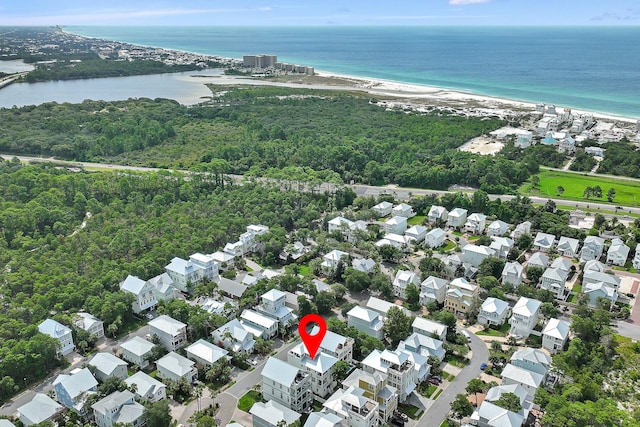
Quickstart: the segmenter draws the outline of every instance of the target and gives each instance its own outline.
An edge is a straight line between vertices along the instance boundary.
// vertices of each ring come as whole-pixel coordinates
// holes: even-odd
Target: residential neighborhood
[[[603,309],[622,316],[635,301],[638,280],[613,268],[635,263],[630,247],[617,237],[586,236],[585,240],[536,231],[528,221],[513,225],[461,208],[448,209],[434,205],[420,217],[409,204],[382,201],[371,207],[371,220],[356,220],[351,211],[326,221],[327,233],[337,239],[322,252],[316,242],[298,240],[295,259],[290,251],[279,259],[311,269],[308,277],[286,266],[276,269],[262,268],[252,259],[270,228],[260,225],[249,225],[246,232],[214,254],[195,253],[187,258],[173,257],[162,274],[147,280],[128,274],[119,285],[121,292],[132,295],[131,311],[141,319],[146,332],[114,340],[106,336],[103,322],[90,313],[78,312],[70,327],[48,318],[38,329],[58,341],[60,358],[77,350],[71,327],[110,344],[111,351],[100,351],[74,365],[73,370],[54,379],[51,395],[39,394],[16,410],[15,416],[26,426],[53,419],[65,408],[106,427],[121,423],[140,425],[146,403],[172,400],[171,414],[180,420],[203,409],[183,402],[197,390],[207,389],[208,412],[223,423],[235,419],[234,426],[320,425],[345,426],[417,425],[440,402],[454,401],[445,391],[467,386],[456,382],[456,376],[480,379],[487,386],[480,401],[471,393],[467,397],[474,410],[458,420],[466,426],[533,426],[543,410],[533,402],[538,389],[551,389],[560,374],[550,360],[567,349],[574,335],[570,313],[582,305],[586,309]],[[299,340],[295,327],[300,316],[318,310],[327,320],[329,328],[314,358]],[[166,307],[191,307],[209,318],[208,323],[194,326],[171,316],[188,319]],[[383,237],[372,244],[376,253],[355,252],[354,245],[375,227]],[[242,396],[212,394],[234,387],[233,382],[256,378]],[[382,280],[377,290],[355,287],[355,277],[366,282]],[[123,388],[101,396],[102,384],[122,381]],[[517,411],[502,404],[504,395],[515,395]],[[310,285],[293,287],[284,284],[291,280]],[[458,417],[452,412],[438,415],[453,420]],[[332,299],[325,307],[322,296]]]

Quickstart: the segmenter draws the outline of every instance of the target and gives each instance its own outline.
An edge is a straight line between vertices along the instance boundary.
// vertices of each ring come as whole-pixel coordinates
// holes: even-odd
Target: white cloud
[[[463,5],[476,4],[487,3],[493,0],[449,0],[449,4],[452,5]]]

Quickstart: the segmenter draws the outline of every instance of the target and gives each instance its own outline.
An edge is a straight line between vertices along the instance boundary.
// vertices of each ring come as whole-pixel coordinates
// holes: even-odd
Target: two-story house
[[[607,258],[606,262],[613,265],[624,266],[626,263],[630,251],[630,247],[625,244],[622,240],[618,238],[614,238],[612,241],[607,253]]]
[[[438,228],[434,228],[428,232],[425,236],[425,245],[430,248],[437,248],[445,244],[446,233],[442,229]]]
[[[354,339],[350,337],[346,337],[336,333],[327,330],[323,339],[320,345],[320,350],[326,354],[347,362],[352,362],[353,358],[353,353]],[[315,327],[311,334],[314,335],[317,333]]]
[[[466,314],[473,303],[478,298],[479,292],[479,288],[477,285],[471,284],[464,278],[456,278],[449,284],[449,288],[446,293],[445,300],[445,309],[452,312],[458,316]]]
[[[380,313],[359,306],[355,306],[347,313],[348,325],[349,327],[353,327],[362,332],[375,338],[382,339],[383,335],[382,326],[383,328],[383,323]]]
[[[120,284],[120,290],[133,294],[135,298],[132,304],[132,311],[137,314],[142,312],[142,311],[155,309],[157,302],[154,291],[154,287],[147,281],[145,281],[135,276],[128,275],[126,279]]]
[[[249,309],[244,309],[240,316],[240,322],[243,328],[252,333],[256,338],[269,339],[273,338],[278,333],[278,321],[259,312]]]
[[[468,210],[460,208],[456,208],[451,211],[448,214],[447,222],[447,226],[451,228],[456,228],[460,229],[464,226],[467,220],[467,216]]]
[[[444,303],[448,282],[447,280],[432,276],[428,276],[420,285],[420,304],[425,305],[430,302],[435,302],[439,304]]]
[[[369,258],[356,258],[352,260],[352,267],[357,270],[363,272],[367,274],[373,272],[376,263],[373,259]]]
[[[57,340],[60,344],[59,353],[63,355],[67,355],[75,350],[72,334],[72,330],[66,326],[52,319],[47,319],[39,324],[38,327],[39,332],[47,335]]]
[[[550,368],[552,362],[552,358],[548,354],[541,350],[528,347],[525,347],[513,353],[510,362],[512,365],[546,376]]]
[[[173,351],[156,361],[157,371],[157,376],[162,379],[166,379],[174,381],[180,381],[183,377],[188,383],[192,383],[197,378],[197,370],[195,366],[196,362],[188,359]]]
[[[255,341],[254,339],[254,335],[245,329],[238,319],[233,319],[211,333],[215,342],[220,346],[234,353],[239,352],[244,352],[248,354],[252,353]]]
[[[71,375],[61,374],[54,380],[53,387],[56,399],[65,407],[74,410],[81,415],[84,415],[84,407],[88,397],[96,391],[98,383],[88,368],[84,368],[71,373]]]
[[[509,363],[504,368],[502,372],[502,385],[521,385],[527,392],[527,400],[532,401],[538,389],[544,381],[544,375],[521,368]]]
[[[510,334],[515,336],[528,337],[532,332],[537,324],[539,317],[539,311],[542,303],[537,300],[524,297],[521,297],[513,308],[512,311],[512,315],[509,321],[511,326],[510,330]]]
[[[534,250],[535,250],[547,253],[552,249],[555,242],[555,236],[553,235],[541,232],[538,232],[534,239],[533,246]]]
[[[518,287],[522,282],[524,268],[519,262],[516,261],[512,262],[507,262],[504,267],[501,275],[502,283],[508,283],[514,286],[514,287]]]
[[[379,217],[384,217],[390,215],[392,211],[393,205],[392,203],[385,201],[383,201],[379,203],[372,207],[372,209],[376,214]]]
[[[405,350],[419,354],[427,358],[431,356],[438,358],[441,362],[443,360],[446,352],[443,346],[443,342],[430,336],[420,334],[420,333],[413,332],[410,336],[398,344],[398,350]]]
[[[211,280],[217,277],[219,273],[219,269],[220,265],[212,254],[193,253],[189,258],[189,263],[199,271],[197,276]],[[185,270],[188,271],[189,267]]]
[[[261,304],[255,307],[257,311],[277,321],[282,326],[288,326],[296,320],[296,316],[293,314],[293,310],[287,307],[286,306],[286,293],[276,289],[272,289],[261,295]]]
[[[397,270],[395,278],[392,284],[394,291],[395,295],[401,298],[406,298],[405,292],[408,285],[411,284],[415,285],[417,290],[420,285],[420,281],[419,277],[415,272],[402,270]]]
[[[173,285],[181,292],[189,292],[189,286],[197,283],[202,280],[203,274],[202,268],[191,261],[188,261],[178,257],[174,257],[169,264],[165,266],[165,271],[173,281]]]
[[[139,371],[124,380],[128,387],[135,385],[135,395],[137,400],[145,400],[155,402],[166,399],[166,385],[152,377],[141,371]]]
[[[570,322],[565,321],[554,318],[550,318],[542,333],[542,347],[548,350],[553,354],[563,350],[564,347],[568,340],[570,331]]]
[[[517,227],[512,231],[511,236],[515,241],[517,241],[525,234],[530,234],[532,225],[530,221],[525,221],[515,226]]]
[[[167,315],[161,315],[148,322],[150,329],[150,335],[158,337],[162,345],[169,351],[173,351],[185,345],[187,341],[187,332],[186,334],[187,325]]]
[[[411,206],[405,203],[400,203],[392,208],[392,215],[395,216],[399,216],[407,218],[410,218],[416,215]]]
[[[424,240],[427,233],[427,228],[421,225],[414,225],[405,231],[405,236],[410,239],[414,243],[419,243]]]
[[[112,427],[115,425],[130,425],[134,427],[140,427],[144,426],[143,415],[145,407],[135,401],[135,395],[128,390],[121,391],[117,391],[96,402],[92,407],[96,424],[100,427]]]
[[[548,291],[554,294],[555,298],[560,299],[564,299],[565,285],[568,276],[568,272],[562,269],[558,268],[554,268],[548,267],[545,271],[541,277],[540,282],[540,288]]]
[[[448,212],[445,207],[441,206],[432,205],[427,215],[428,221],[431,224],[445,224],[448,219]]]
[[[58,403],[45,394],[41,393],[37,393],[29,402],[19,407],[17,411],[20,422],[25,426],[37,425],[51,419],[64,408]]]
[[[574,238],[570,238],[563,236],[561,236],[559,241],[557,245],[557,250],[560,255],[566,257],[573,258],[577,256],[578,252],[579,244],[579,240]]]
[[[595,236],[587,236],[584,241],[583,246],[580,252],[580,261],[585,262],[591,260],[599,260],[602,255],[604,248],[604,241],[601,237]]]
[[[473,213],[468,216],[467,220],[464,226],[465,232],[472,234],[480,234],[484,231],[486,224],[486,215],[479,213]]]
[[[487,236],[502,236],[507,233],[509,225],[505,222],[500,220],[496,220],[492,222],[491,222],[489,226],[487,228],[487,233],[486,231]]]
[[[149,365],[149,358],[154,345],[150,342],[138,336],[134,336],[134,337],[124,342],[120,346],[122,349],[122,358],[131,363],[143,368]]]
[[[92,315],[84,312],[80,312],[75,315],[73,322],[74,328],[81,329],[98,338],[104,337],[104,329],[103,322],[99,319]]]
[[[479,267],[483,260],[489,257],[495,256],[495,251],[489,247],[481,245],[468,244],[462,248],[462,259],[464,263],[468,263],[476,268]]]
[[[398,397],[400,402],[404,402],[416,387],[416,372],[414,368],[414,363],[410,360],[408,355],[397,350],[395,351],[386,350],[382,351],[378,350],[373,350],[362,362],[362,369],[366,372],[373,373],[378,372],[387,375],[387,380],[389,385],[397,389]]]
[[[170,276],[165,272],[148,280],[148,281],[153,287],[154,295],[157,301],[172,301],[180,296],[180,292],[174,285],[174,283]]]
[[[395,234],[402,235],[407,228],[407,218],[400,216],[394,216],[384,222],[383,227],[386,233],[391,234]]]
[[[89,366],[93,366],[95,369],[95,377],[102,382],[109,378],[116,377],[124,380],[128,375],[127,363],[109,352],[99,352],[88,362]]]
[[[502,260],[506,260],[510,251],[514,247],[515,243],[512,239],[508,237],[496,236],[491,236],[491,243],[489,247],[494,250],[495,254],[494,256]]]
[[[492,297],[488,297],[481,306],[477,319],[479,324],[486,325],[500,326],[503,325],[510,313],[510,308],[508,303],[502,300]]]
[[[541,252],[537,252],[532,254],[528,260],[527,264],[527,268],[534,267],[543,269],[546,269],[549,263],[549,257]]]
[[[265,400],[273,400],[292,410],[299,412],[305,412],[311,407],[313,399],[311,380],[310,374],[286,362],[276,358],[270,357],[265,364],[262,370],[262,395]]]
[[[320,267],[326,271],[334,271],[337,267],[340,262],[342,262],[348,265],[349,259],[349,254],[345,252],[338,250],[333,250],[325,255],[324,254],[323,260]]]

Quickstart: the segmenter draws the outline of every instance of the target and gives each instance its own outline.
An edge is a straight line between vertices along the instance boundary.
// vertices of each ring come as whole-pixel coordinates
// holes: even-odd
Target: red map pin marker
[[[298,327],[298,331],[311,358],[314,358],[326,333],[327,329],[325,320],[319,314],[306,314],[300,321]],[[307,325],[310,323],[316,323],[319,328],[319,332],[311,336],[307,330]]]

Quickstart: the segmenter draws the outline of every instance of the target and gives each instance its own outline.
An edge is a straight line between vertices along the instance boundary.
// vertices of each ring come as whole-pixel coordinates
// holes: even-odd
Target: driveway
[[[446,418],[450,410],[451,403],[454,401],[457,394],[466,394],[465,388],[471,379],[479,377],[482,372],[480,368],[481,363],[488,361],[489,356],[489,352],[486,345],[479,337],[470,332],[471,340],[469,344],[472,352],[470,364],[466,366],[440,395],[427,410],[421,419],[420,425],[426,425],[428,419],[428,425],[439,426]]]

